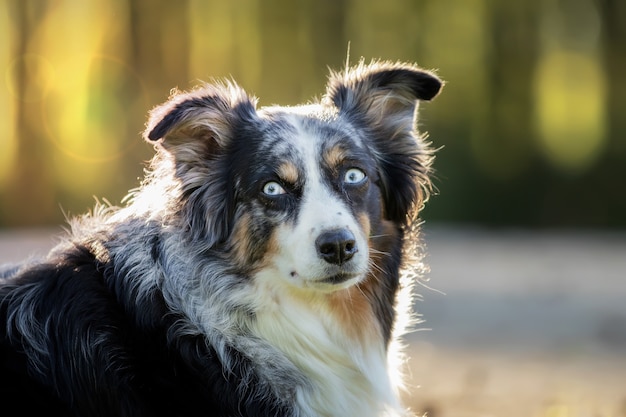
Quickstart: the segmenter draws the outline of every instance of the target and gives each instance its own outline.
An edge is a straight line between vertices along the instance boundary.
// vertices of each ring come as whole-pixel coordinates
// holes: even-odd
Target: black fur
[[[288,407],[277,407],[275,399],[252,394],[239,382],[253,374],[253,364],[233,350],[230,354],[237,363],[234,373],[226,374],[206,340],[200,335],[171,338],[184,319],[168,309],[160,293],[156,291],[139,297],[129,285],[123,271],[115,272],[115,258],[104,264],[95,258],[90,247],[76,246],[42,264],[24,270],[0,290],[0,321],[12,324],[11,328],[0,327],[0,401],[3,411],[2,415],[15,411],[18,416],[36,412],[48,416],[253,416],[292,415]],[[32,318],[45,326],[46,337],[42,351],[38,351],[7,316],[15,310],[15,303],[24,302],[20,288],[37,285],[37,292],[28,299],[34,312]],[[257,382],[255,390],[263,385]],[[248,383],[255,384],[254,377]]]

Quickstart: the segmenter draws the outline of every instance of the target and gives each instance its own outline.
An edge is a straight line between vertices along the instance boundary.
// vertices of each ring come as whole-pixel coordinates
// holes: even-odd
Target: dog
[[[271,106],[257,109],[256,99],[231,80],[214,81],[187,92],[174,91],[168,101],[151,111],[144,136],[156,149],[140,187],[131,192],[120,208],[98,203],[91,213],[69,220],[68,232],[45,258],[0,269],[0,400],[2,415],[91,416],[409,416],[399,398],[399,337],[405,329],[410,305],[402,297],[411,296],[415,268],[420,261],[418,213],[431,191],[432,149],[416,126],[418,101],[434,99],[443,83],[434,73],[404,62],[362,61],[330,75],[323,97],[311,103],[292,107]]]

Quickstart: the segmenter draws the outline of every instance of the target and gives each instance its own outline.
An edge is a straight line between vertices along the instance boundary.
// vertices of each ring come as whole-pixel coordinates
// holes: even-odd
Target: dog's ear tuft
[[[359,106],[363,111],[382,99],[386,103],[390,104],[394,103],[414,108],[416,100],[430,100],[437,96],[443,85],[442,81],[432,72],[421,69],[415,65],[402,63],[380,62],[374,62],[366,65],[362,60],[357,66],[346,69],[343,73],[332,72],[326,91],[326,99],[330,100],[336,107],[342,110],[349,110]],[[376,110],[384,110],[384,108],[377,107]]]
[[[223,145],[230,135],[234,123],[241,119],[253,118],[256,114],[256,99],[248,96],[243,89],[232,82],[207,84],[190,92],[182,93],[174,89],[169,100],[151,111],[144,135],[146,141],[155,142],[162,139],[161,144],[165,149],[170,149],[178,144],[197,140],[210,141],[216,141],[218,145]]]
[[[395,122],[406,125],[406,121],[414,122],[414,114],[418,100],[430,100],[437,96],[443,85],[442,81],[433,73],[411,64],[384,62],[374,62],[366,65],[362,60],[357,66],[346,69],[343,73],[332,72],[328,84],[324,100],[326,104],[331,104],[344,113],[356,113],[363,116],[372,123],[380,123],[383,127],[386,122]],[[409,123],[409,128],[414,126]]]
[[[432,154],[417,132],[417,109],[419,100],[431,100],[438,94],[443,84],[435,74],[411,64],[386,62],[373,62],[366,65],[362,60],[359,64],[340,73],[336,72],[331,73],[323,101],[325,105],[335,107],[341,116],[365,128],[369,133],[380,170],[386,211],[386,215],[392,219],[403,222],[420,208],[423,202],[427,198],[430,187],[429,177]]]

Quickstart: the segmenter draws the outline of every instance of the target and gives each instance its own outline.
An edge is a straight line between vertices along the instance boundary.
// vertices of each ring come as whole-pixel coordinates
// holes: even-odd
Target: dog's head
[[[347,287],[363,279],[376,262],[371,260],[388,254],[392,241],[401,237],[403,229],[413,220],[428,193],[431,153],[416,131],[417,100],[430,100],[440,91],[441,81],[433,74],[408,64],[376,62],[368,65],[362,63],[343,72],[331,74],[325,95],[320,102],[305,106],[256,108],[256,101],[233,83],[206,85],[192,92],[174,94],[169,101],[152,111],[145,137],[157,144],[156,164],[166,159],[173,163],[179,188],[177,219],[187,228],[189,239],[205,248],[230,254],[237,266],[262,278],[287,282],[296,287],[328,291]]]

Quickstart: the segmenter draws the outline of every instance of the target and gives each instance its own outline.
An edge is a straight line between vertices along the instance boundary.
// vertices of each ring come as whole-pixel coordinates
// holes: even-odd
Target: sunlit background
[[[330,1],[304,0],[170,1],[114,0],[66,1],[6,0],[0,2],[0,191],[0,226],[57,224],[65,212],[81,212],[92,205],[94,195],[117,203],[142,173],[141,162],[149,158],[151,149],[139,139],[147,110],[167,98],[170,88],[190,88],[200,80],[231,76],[266,104],[297,104],[322,93],[328,67],[341,68],[345,63],[349,43],[352,63],[361,57],[411,61],[438,72],[448,83],[437,103],[423,106],[423,123],[436,147],[442,147],[437,161],[439,196],[433,198],[424,215],[431,221],[478,223],[488,225],[626,227],[626,117],[622,117],[626,104],[626,15],[623,2],[616,0],[533,0],[516,1],[458,0]]]
[[[0,0],[0,229],[58,226],[66,216],[85,212],[100,197],[118,204],[128,189],[136,187],[153,149],[140,138],[148,110],[166,99],[172,87],[184,89],[214,78],[231,77],[260,99],[260,105],[301,103],[322,94],[329,67],[340,70],[345,64],[349,47],[351,63],[370,58],[410,61],[437,72],[447,83],[441,97],[421,106],[421,124],[438,150],[435,185],[439,190],[422,214],[427,224],[502,230],[590,230],[602,234],[626,229],[626,0],[233,0],[84,0]],[[484,289],[495,283],[484,279],[499,263],[489,260],[493,235],[433,233],[432,263],[456,265],[463,272],[477,257],[462,255],[481,247]],[[626,278],[624,241],[576,236],[584,242],[594,241],[613,269],[614,284]],[[534,415],[582,416],[546,396]],[[626,416],[626,402],[612,401],[609,408],[592,408],[588,415]],[[437,417],[446,408],[422,395],[415,405]],[[568,252],[542,252],[573,263],[589,251],[577,247]],[[556,276],[575,275],[580,268],[547,263]],[[516,260],[503,268],[516,267],[512,280],[537,259]],[[484,385],[486,376],[470,367],[466,377],[470,393],[476,378]],[[617,313],[618,334],[626,333],[626,310]],[[437,253],[451,247],[461,248],[453,262]],[[516,237],[508,241],[509,255],[523,253]],[[626,364],[626,336],[618,341],[618,352]],[[568,246],[569,235],[559,237],[548,248]],[[424,309],[437,319],[437,306],[429,307],[426,295]],[[614,293],[626,296],[624,284],[615,284]],[[603,274],[596,271],[582,278],[592,281]],[[491,411],[453,415],[498,415]],[[500,313],[485,311],[478,321]],[[531,268],[528,272],[540,286],[537,273]],[[449,365],[463,356],[445,357]],[[536,241],[529,238],[527,247],[537,247]],[[564,288],[574,288],[566,281],[560,281]],[[433,278],[442,271],[433,266]]]

